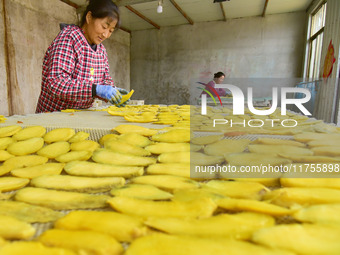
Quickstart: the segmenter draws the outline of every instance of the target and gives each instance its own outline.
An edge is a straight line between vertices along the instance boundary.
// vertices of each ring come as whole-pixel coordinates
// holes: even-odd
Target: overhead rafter
[[[224,19],[224,21],[228,20],[226,19],[226,15],[223,4],[224,3],[220,2],[220,5]]]
[[[155,27],[155,28],[160,29],[160,26],[145,16],[133,8],[129,5],[126,5],[128,6],[124,6],[132,12],[134,13],[141,18],[149,23]]]
[[[158,1],[156,0],[114,0],[114,2],[115,2],[117,6],[125,6],[137,4],[151,2]]]
[[[170,0],[170,1],[179,12],[186,18],[191,25],[195,24],[194,23],[193,21],[182,9],[175,1],[176,0]]]
[[[67,0],[59,0],[77,9],[80,7],[80,6],[75,3],[71,2],[73,1]]]
[[[262,17],[265,17],[266,11],[268,4],[269,0],[266,0],[265,3],[262,14]]]

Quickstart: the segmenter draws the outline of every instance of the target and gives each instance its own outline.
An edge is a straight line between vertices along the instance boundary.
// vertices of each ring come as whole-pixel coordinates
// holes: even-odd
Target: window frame
[[[306,43],[306,51],[305,49],[306,54],[304,66],[304,70],[303,75],[304,79],[308,79],[317,80],[320,78],[321,54],[323,42],[323,35],[325,27],[325,23],[327,7],[327,1],[325,0],[321,0],[317,5],[309,14],[308,19],[308,25]],[[324,7],[325,7],[323,15],[323,24],[321,28],[312,35],[311,36],[313,21],[313,17]],[[318,45],[319,53],[319,59],[317,64],[314,59],[313,67],[313,71],[311,73],[312,58],[312,54],[316,55],[317,50],[316,49],[313,53],[313,45],[312,45],[315,40],[317,40],[320,35],[322,36],[320,45]],[[315,67],[318,66],[317,75],[315,73]]]

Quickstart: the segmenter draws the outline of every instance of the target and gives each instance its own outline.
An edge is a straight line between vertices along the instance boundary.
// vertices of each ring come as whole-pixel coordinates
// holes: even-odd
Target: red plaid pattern
[[[92,96],[92,84],[109,85],[114,85],[113,81],[109,74],[109,66],[105,47],[101,44],[97,45],[96,52],[91,48],[86,39],[81,28],[77,26],[68,26],[61,31],[48,48],[43,61],[42,80],[41,92],[38,101],[36,112],[59,111],[65,109],[82,109],[91,107],[94,100]]]

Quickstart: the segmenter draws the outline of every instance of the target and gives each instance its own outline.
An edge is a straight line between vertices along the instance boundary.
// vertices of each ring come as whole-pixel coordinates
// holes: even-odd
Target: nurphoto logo
[[[295,105],[304,115],[308,116],[313,115],[302,105],[311,99],[311,93],[308,89],[293,87],[280,87],[281,115],[283,116],[287,115],[287,105]],[[229,123],[231,126],[236,125],[240,125],[252,127],[262,127],[266,122],[271,123],[272,127],[278,122],[280,122],[281,126],[288,127],[294,127],[298,124],[296,120],[290,119],[278,120],[280,119],[254,119],[247,121],[252,123],[246,123],[246,119],[242,122],[233,123],[232,120],[220,119],[213,119],[213,128],[217,125]],[[278,104],[279,91],[277,87],[272,87],[272,102],[269,109],[262,109],[260,110],[255,108],[253,102],[253,88],[249,87],[247,89],[247,103],[249,111],[255,115],[264,116],[270,115],[276,111]],[[225,84],[216,84],[215,88],[221,88],[230,90],[232,97],[233,115],[245,115],[245,97],[241,89],[235,85]],[[202,93],[201,96],[201,115],[207,115],[207,94],[213,99],[216,106],[216,101],[211,93],[206,94]],[[302,98],[289,98],[286,96],[290,93],[298,93],[306,95]],[[213,88],[208,88],[216,94],[217,94],[216,90]],[[219,96],[217,96],[222,107],[222,102]]]
[[[299,108],[302,113],[307,116],[312,115],[302,104],[308,102],[311,98],[311,94],[308,89],[302,88],[285,87],[281,89],[281,114],[286,116],[287,105],[292,104]],[[245,98],[243,93],[241,89],[234,85],[226,84],[216,84],[215,88],[221,88],[230,90],[232,94],[233,106],[233,115],[244,115],[244,110]],[[272,90],[272,105],[270,109],[264,110],[258,110],[254,108],[253,103],[253,89],[249,86],[247,89],[247,99],[248,107],[251,112],[256,115],[268,115],[274,113],[277,108],[278,102],[278,88],[274,87]],[[205,115],[207,114],[207,103],[206,94],[201,94],[201,100],[202,114]],[[302,93],[306,95],[304,98],[300,98],[288,99],[287,96],[288,93]]]

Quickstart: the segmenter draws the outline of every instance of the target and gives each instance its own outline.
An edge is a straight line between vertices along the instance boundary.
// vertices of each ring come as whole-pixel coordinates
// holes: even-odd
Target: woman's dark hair
[[[223,76],[224,76],[226,75],[222,72],[218,72],[214,74],[214,78],[219,78]]]
[[[89,0],[89,3],[81,19],[80,23],[80,27],[81,27],[85,24],[86,20],[86,16],[88,12],[91,12],[93,18],[102,18],[109,17],[113,19],[113,20],[117,20],[117,24],[116,25],[115,30],[119,28],[120,26],[120,13],[118,8],[116,4],[111,0]]]

